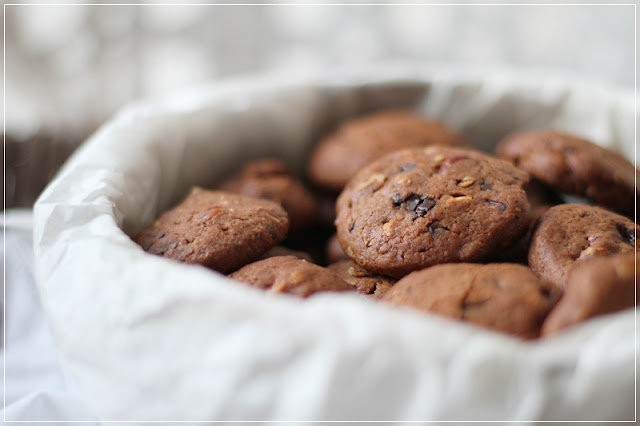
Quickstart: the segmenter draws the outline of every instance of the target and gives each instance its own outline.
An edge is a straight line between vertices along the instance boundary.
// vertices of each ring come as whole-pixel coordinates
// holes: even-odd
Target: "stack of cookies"
[[[547,130],[512,134],[497,145],[495,155],[480,152],[462,135],[442,124],[404,111],[385,111],[348,121],[318,142],[308,161],[308,183],[297,177],[279,159],[264,159],[250,162],[234,176],[207,189],[194,188],[185,200],[132,238],[147,252],[188,263],[203,265],[241,282],[269,291],[306,297],[318,292],[356,292],[396,306],[405,306],[529,339],[554,333],[592,317],[632,307],[636,304],[635,240],[634,205],[638,197],[635,168],[622,156],[576,136]],[[569,196],[580,203],[562,203]]]

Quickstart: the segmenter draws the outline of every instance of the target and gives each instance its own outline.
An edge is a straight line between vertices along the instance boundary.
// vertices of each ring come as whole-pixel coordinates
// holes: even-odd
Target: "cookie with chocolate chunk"
[[[133,240],[147,252],[188,263],[203,265],[224,273],[232,271],[255,260],[286,237],[289,224],[286,212],[278,203],[219,191],[209,191],[199,188],[194,188],[182,203],[161,215],[157,220],[134,236]]]
[[[537,278],[527,266],[505,263],[480,265],[476,264],[452,264],[438,265],[411,273],[396,283],[385,295],[382,300],[401,306],[406,306],[428,312],[460,320],[527,339],[538,338],[543,321],[558,299],[559,291],[551,284]]]
[[[356,263],[350,260],[344,260],[329,265],[327,268],[335,272],[348,283],[355,287],[358,292],[362,294],[372,295],[376,298],[380,298],[392,287],[395,282],[393,279],[374,274],[368,271]]]
[[[561,300],[551,312],[545,321],[542,328],[542,335],[552,335],[562,330],[594,317],[615,312],[634,307],[637,302],[637,295],[640,290],[637,286],[636,264],[640,258],[632,253],[628,254],[598,257],[585,262],[576,263],[568,275],[567,287]]]
[[[301,297],[307,297],[317,292],[335,291],[339,292],[355,290],[352,286],[340,278],[335,272],[298,258],[294,256],[278,256],[255,262],[245,266],[229,276],[231,278],[274,293],[285,293]]]
[[[248,163],[239,174],[220,185],[220,189],[248,196],[273,200],[279,202],[288,214],[291,232],[306,228],[315,223],[318,207],[315,198],[291,172],[281,160],[267,158]]]
[[[529,205],[524,189],[528,181],[527,174],[506,162],[469,149],[434,146],[397,151],[380,159],[361,170],[349,183],[338,199],[336,224],[338,237],[347,255],[368,270],[382,275],[401,277],[412,271],[440,263],[455,262],[474,262],[486,260],[499,249],[510,246],[526,232],[529,222]]]
[[[634,253],[637,228],[635,223],[623,216],[600,207],[580,204],[563,204],[552,207],[541,216],[533,232],[528,256],[529,264],[535,273],[563,288],[565,287],[569,270],[576,263],[595,256],[606,256],[614,254]]]
[[[516,166],[525,170],[533,177],[561,192],[587,197],[597,203],[630,217],[634,214],[634,200],[639,199],[634,180],[637,173],[633,165],[621,155],[587,140],[565,133],[549,130],[515,133],[505,139],[496,147],[496,153],[501,157],[513,161]]]
[[[386,154],[402,148],[421,147],[432,145],[465,146],[469,144],[463,136],[439,122],[427,120],[411,112],[405,111],[386,111],[372,114],[346,122],[334,132],[319,142],[310,158],[308,173],[312,182],[319,187],[336,192],[341,191],[349,180],[364,166]]]

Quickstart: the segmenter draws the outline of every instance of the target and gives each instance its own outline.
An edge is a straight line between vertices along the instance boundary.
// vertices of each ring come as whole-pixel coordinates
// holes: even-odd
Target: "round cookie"
[[[637,229],[635,223],[625,217],[600,207],[580,204],[562,204],[548,209],[539,219],[533,231],[528,256],[529,265],[535,273],[557,285],[561,288],[565,287],[569,270],[575,263],[596,256],[605,256],[615,254],[633,253],[635,249],[635,236]]]
[[[279,202],[288,213],[290,222],[290,230],[295,231],[306,228],[315,223],[318,207],[314,196],[303,185],[299,180],[294,177],[284,163],[279,160],[268,158],[247,163],[239,174],[220,185],[220,189],[251,197],[269,199]]]
[[[560,301],[551,312],[545,321],[542,328],[542,336],[551,335],[593,317],[611,313],[634,307],[637,303],[637,295],[640,290],[637,286],[636,277],[636,264],[640,259],[634,253],[594,258],[585,262],[576,263],[570,272],[568,278],[567,287]]]
[[[314,260],[309,253],[303,251],[299,251],[291,249],[287,247],[278,245],[272,248],[262,255],[259,260],[262,260],[273,257],[286,256],[293,256],[306,261],[313,263],[315,263]]]
[[[561,192],[583,196],[620,213],[629,216],[634,215],[634,200],[639,199],[634,180],[637,172],[632,164],[621,155],[591,142],[568,134],[550,130],[535,131],[519,133],[509,136],[499,143],[496,149],[497,156],[511,160],[516,166],[525,170],[533,177]]]
[[[474,262],[486,260],[499,249],[510,246],[524,234],[529,224],[529,206],[524,189],[528,181],[527,174],[508,163],[469,149],[432,146],[403,150],[387,155],[361,170],[349,183],[337,200],[337,235],[347,255],[368,270],[382,275],[401,277],[409,272],[440,263],[455,262]]]
[[[230,278],[276,293],[285,293],[301,297],[307,297],[317,292],[332,291],[353,291],[354,289],[351,285],[344,281],[334,272],[327,269],[293,256],[278,256],[255,262],[248,265],[231,274]]]
[[[188,263],[203,265],[224,273],[230,272],[250,262],[255,260],[286,237],[289,225],[287,215],[283,208],[276,202],[254,198],[218,191],[209,191],[195,187],[186,198],[177,206],[161,215],[157,220],[134,236],[133,240],[147,252]]]
[[[350,284],[355,287],[358,292],[362,294],[372,295],[376,298],[381,298],[394,284],[395,280],[377,275],[373,274],[351,260],[344,260],[329,265],[327,268],[337,273],[343,279]]]
[[[336,131],[320,141],[311,155],[308,170],[311,181],[319,187],[336,192],[341,191],[349,180],[364,166],[386,154],[399,149],[432,145],[465,146],[469,144],[464,137],[439,122],[426,120],[412,112],[404,111],[386,111],[372,114],[346,122],[339,127]]]
[[[480,265],[476,264],[444,264],[411,273],[396,283],[385,295],[382,300],[401,306],[406,306],[428,312],[460,320],[527,339],[538,338],[543,321],[558,299],[558,290],[551,284],[537,278],[527,266],[505,263]]]

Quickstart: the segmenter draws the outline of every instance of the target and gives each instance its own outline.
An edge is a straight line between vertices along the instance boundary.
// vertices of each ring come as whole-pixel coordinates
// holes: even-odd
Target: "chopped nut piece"
[[[290,274],[290,282],[293,284],[298,284],[302,281],[303,277],[303,273],[299,270],[296,270]]]
[[[458,196],[452,198],[451,201],[458,202],[467,201],[471,201],[472,199],[472,197],[470,196]]]
[[[351,267],[348,268],[348,272],[350,276],[355,277],[366,277],[370,275],[365,271],[362,269],[351,266]]]
[[[382,228],[383,228],[383,233],[387,236],[391,236],[393,229],[392,229],[398,221],[398,219],[394,218],[392,220],[384,224]]]
[[[375,185],[374,190],[374,191],[378,189],[386,182],[387,178],[386,176],[380,173],[376,173],[371,176],[368,180],[364,182],[355,189],[358,191],[360,191],[370,186]]]
[[[469,176],[465,176],[459,184],[457,185],[463,188],[467,188],[474,184],[475,182],[474,178],[473,178]]]
[[[405,176],[402,176],[395,180],[395,183],[403,185],[408,185],[412,183],[411,179]]]

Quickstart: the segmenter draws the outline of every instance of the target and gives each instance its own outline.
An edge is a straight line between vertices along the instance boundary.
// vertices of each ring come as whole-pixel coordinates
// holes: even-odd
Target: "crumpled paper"
[[[84,399],[101,420],[630,420],[635,416],[635,363],[637,335],[633,310],[597,319],[553,338],[527,342],[435,316],[392,307],[355,295],[322,294],[305,300],[269,294],[237,284],[203,267],[186,265],[144,253],[128,237],[184,196],[190,185],[210,185],[248,159],[266,155],[281,156],[300,172],[314,140],[343,119],[379,108],[411,108],[459,129],[484,149],[490,149],[503,135],[516,130],[552,127],[585,136],[634,158],[634,96],[575,79],[492,70],[478,73],[416,66],[328,73],[317,76],[266,76],[228,81],[129,106],[94,134],[65,166],[35,204],[34,238],[36,277],[40,294],[65,371],[73,377]]]

